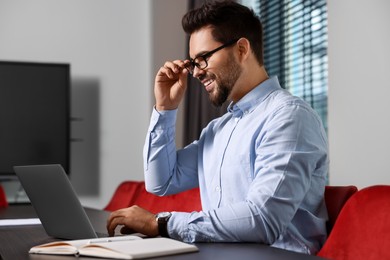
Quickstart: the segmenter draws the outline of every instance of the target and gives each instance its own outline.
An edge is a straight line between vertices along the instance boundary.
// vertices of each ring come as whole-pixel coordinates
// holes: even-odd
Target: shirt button
[[[220,192],[221,190],[221,189],[218,185],[215,189],[216,192]]]

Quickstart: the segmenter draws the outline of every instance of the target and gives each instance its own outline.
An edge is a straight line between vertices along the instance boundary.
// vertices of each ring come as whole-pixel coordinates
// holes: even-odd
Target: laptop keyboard
[[[99,232],[95,232],[98,238],[103,238],[108,237],[110,236],[106,233]]]

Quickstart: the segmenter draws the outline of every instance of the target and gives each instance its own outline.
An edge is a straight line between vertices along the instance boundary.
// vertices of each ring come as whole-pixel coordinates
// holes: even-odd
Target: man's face
[[[209,94],[210,101],[216,106],[220,106],[228,99],[237,81],[241,74],[241,68],[234,55],[232,49],[236,45],[231,45],[216,52],[211,56],[207,58],[207,62],[208,66],[203,69],[194,68],[193,76],[199,79]],[[190,43],[190,57],[193,59],[219,47],[223,44],[222,43],[215,41],[212,36],[210,27],[206,27],[191,34]]]

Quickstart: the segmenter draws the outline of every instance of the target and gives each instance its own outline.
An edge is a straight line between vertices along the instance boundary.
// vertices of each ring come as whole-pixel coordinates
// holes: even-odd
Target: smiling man
[[[148,191],[162,196],[176,193],[196,187],[200,187],[202,211],[189,213],[179,212],[163,212],[156,215],[136,206],[113,212],[108,221],[108,230],[111,235],[118,225],[124,225],[121,232],[126,233],[136,231],[151,236],[161,235],[188,242],[256,242],[304,253],[313,254],[319,250],[326,238],[325,225],[327,214],[323,196],[328,168],[328,156],[326,135],[319,118],[309,105],[281,88],[276,77],[269,78],[263,63],[263,49],[262,26],[257,16],[248,8],[231,1],[208,3],[182,17],[183,28],[190,35],[189,50],[190,59],[168,61],[158,70],[154,86],[156,102],[151,118],[144,149],[145,180]],[[231,102],[225,115],[210,122],[203,130],[199,138],[185,148],[176,150],[175,139],[175,129],[177,109],[186,90],[188,73],[200,80],[212,103],[219,106],[227,100]]]

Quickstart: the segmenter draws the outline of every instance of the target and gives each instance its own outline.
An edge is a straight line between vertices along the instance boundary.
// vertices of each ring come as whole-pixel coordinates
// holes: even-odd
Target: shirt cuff
[[[150,132],[156,129],[165,129],[175,127],[177,114],[178,109],[172,110],[157,111],[155,107],[154,107],[152,112],[149,129]]]
[[[188,218],[190,214],[191,213],[179,212],[171,212],[172,214],[168,222],[167,228],[169,236],[170,237],[177,240],[181,240],[185,242],[192,242],[187,240],[189,240],[188,233]]]

